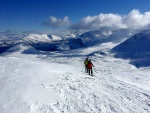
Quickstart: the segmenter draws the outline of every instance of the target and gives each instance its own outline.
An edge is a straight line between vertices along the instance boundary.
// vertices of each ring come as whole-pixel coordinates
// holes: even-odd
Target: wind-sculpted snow
[[[0,113],[66,113],[150,113],[150,77],[149,75],[150,71],[150,67],[137,69],[135,66],[129,64],[129,60],[118,59],[114,58],[108,53],[108,49],[112,48],[113,44],[107,43],[102,45],[81,49],[69,51],[54,52],[39,54],[19,54],[15,50],[14,54],[7,54],[0,58]],[[85,72],[83,63],[86,57],[89,53],[95,53],[90,56],[95,67],[93,68],[94,74],[93,78]],[[106,55],[100,54],[98,50],[108,54]],[[22,48],[23,44],[18,46]],[[25,47],[29,49],[27,45]]]

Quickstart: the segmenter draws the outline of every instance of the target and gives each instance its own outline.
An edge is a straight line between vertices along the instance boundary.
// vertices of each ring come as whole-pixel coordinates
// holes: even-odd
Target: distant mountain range
[[[125,40],[127,41],[124,42],[113,49],[114,51],[121,52],[127,50],[125,51],[130,51],[135,47],[136,48],[140,47],[140,49],[136,50],[138,51],[141,49],[141,51],[144,51],[149,48],[145,47],[144,49],[143,46],[141,47],[140,44],[143,45],[145,42],[147,45],[147,40],[136,38],[139,40],[133,40],[137,37],[145,37],[149,36],[149,32],[148,30],[140,32],[141,33],[135,34],[137,31],[130,29],[120,29],[122,30],[114,31],[105,31],[97,30],[86,32],[76,37],[68,37],[70,38],[61,37],[53,35],[41,34],[30,34],[26,36],[22,37],[17,36],[19,37],[13,35],[12,37],[9,35],[4,38],[2,37],[0,37],[0,53],[4,52],[7,49],[17,44],[22,43],[28,44],[35,48],[35,49],[45,51],[51,51],[68,50],[75,49],[83,47],[87,47],[102,43],[109,42],[121,42]],[[132,46],[131,46],[127,43],[131,43]],[[141,43],[138,43],[134,41],[138,41]],[[136,45],[136,47],[134,46],[132,45]],[[133,36],[132,37],[132,38],[129,37]],[[125,39],[129,39],[127,40]],[[130,49],[131,47],[132,49]]]
[[[81,39],[75,38],[74,37],[70,38],[65,38],[57,36],[44,34],[30,34],[27,36],[19,38],[21,37],[16,37],[2,38],[1,36],[0,41],[0,53],[1,53],[5,51],[11,47],[17,44],[22,43],[28,44],[35,48],[35,49],[45,51],[50,51],[63,50],[67,50],[74,49],[78,48],[82,46],[82,42]]]

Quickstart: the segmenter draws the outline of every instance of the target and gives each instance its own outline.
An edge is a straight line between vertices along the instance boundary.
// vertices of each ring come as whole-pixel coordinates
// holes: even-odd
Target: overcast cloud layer
[[[75,31],[82,30],[90,30],[102,28],[106,28],[110,29],[115,30],[123,28],[140,29],[142,29],[150,27],[150,11],[148,12],[142,13],[138,10],[133,9],[128,15],[123,15],[108,13],[110,14],[104,14],[102,13],[96,16],[88,16],[82,19],[78,22],[74,24],[70,25],[69,29],[72,30],[77,30]],[[46,21],[44,24],[49,27],[56,28],[61,28],[70,24],[70,21],[68,17],[67,16],[62,19],[57,19],[56,17],[52,17],[52,15],[47,23]]]

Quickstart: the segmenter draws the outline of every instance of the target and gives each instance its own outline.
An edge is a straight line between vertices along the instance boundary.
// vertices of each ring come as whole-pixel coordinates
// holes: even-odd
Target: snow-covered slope
[[[149,32],[143,31],[145,32],[139,33],[135,35],[118,45],[111,50],[114,52],[115,52],[117,57],[125,58],[129,58],[132,59],[131,62],[138,67],[143,66],[150,66],[150,61],[149,63],[150,59],[150,32]]]
[[[11,47],[19,43],[20,43],[24,42],[20,39],[4,39],[6,40],[1,40],[0,43],[0,54],[4,52]]]
[[[14,55],[19,54],[36,54],[40,53],[40,52],[31,46],[27,44],[23,43],[18,43],[20,44],[17,44],[13,46],[7,50],[3,53],[1,54],[3,55],[16,54]]]
[[[138,33],[140,34],[137,34],[125,41],[114,48],[114,50],[116,50],[118,52],[131,52],[135,53],[140,52],[150,52],[150,34]]]
[[[89,48],[79,49],[67,51],[48,52],[44,54],[18,54],[20,50],[30,50],[31,47],[24,45],[19,45],[15,47],[11,48],[14,54],[6,54],[0,57],[0,113],[149,113],[150,111],[150,67],[138,69],[132,65],[130,65],[128,60],[118,59],[112,57],[108,51],[115,45],[109,42],[109,43],[100,44],[97,46],[93,46]],[[93,69],[94,73],[94,77],[89,76],[84,70],[83,62],[89,53],[92,61],[95,66]],[[106,53],[106,55],[102,55],[97,51],[102,51]],[[18,47],[22,49],[14,49]]]

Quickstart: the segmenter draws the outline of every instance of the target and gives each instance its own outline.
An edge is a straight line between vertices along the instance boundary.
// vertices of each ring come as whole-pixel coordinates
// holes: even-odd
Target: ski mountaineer
[[[91,61],[90,59],[87,65],[89,75],[93,76],[93,72],[92,67],[94,67],[93,63]]]
[[[87,66],[89,61],[87,57],[84,62],[85,66],[85,72],[88,72],[88,67]]]

